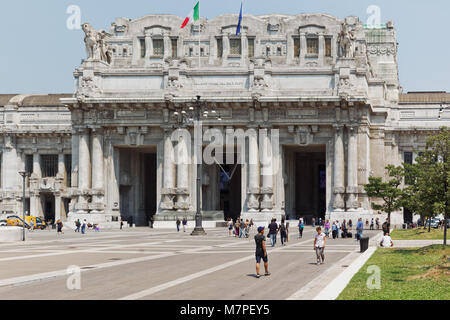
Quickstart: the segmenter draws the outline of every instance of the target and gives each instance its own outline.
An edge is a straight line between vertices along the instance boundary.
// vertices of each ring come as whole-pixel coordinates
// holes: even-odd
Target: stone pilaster
[[[247,206],[249,212],[255,212],[259,211],[260,178],[260,165],[259,160],[258,139],[256,130],[249,130],[249,135],[248,170],[248,192],[247,190],[248,198]]]
[[[102,130],[97,129],[92,131],[92,174],[92,188],[94,192],[93,201],[92,201],[95,207],[95,212],[99,213],[103,212],[104,208],[104,163],[103,140],[103,134]]]
[[[271,211],[273,208],[273,161],[272,148],[270,138],[268,135],[267,129],[263,129],[260,135],[261,136],[260,140],[262,145],[260,146],[261,150],[261,166],[262,186],[261,190],[262,198],[261,207],[262,211]]]
[[[188,148],[188,144],[187,137],[183,136],[178,137],[177,154],[177,189],[176,187],[177,199],[176,208],[179,211],[185,211],[189,209],[189,165]]]
[[[349,196],[347,205],[349,209],[357,209],[358,207],[358,155],[357,136],[358,128],[354,126],[348,126],[348,154],[347,177],[347,181],[348,185],[346,191]]]
[[[175,189],[175,179],[174,172],[175,174],[174,152],[173,145],[171,139],[171,132],[166,129],[164,139],[164,152],[163,175],[163,189],[161,193],[163,195],[163,199],[160,207],[164,210],[174,210],[174,204],[173,200],[176,192]]]
[[[344,173],[345,169],[344,162],[344,154],[343,131],[343,125],[334,125],[335,133],[334,156],[334,206],[335,211],[343,211],[345,208],[344,195],[345,191],[344,180]]]
[[[80,131],[79,142],[79,176],[78,187],[80,192],[77,205],[78,213],[86,213],[87,207],[87,200],[86,193],[90,187],[91,156],[90,155],[89,144],[90,134],[89,129],[83,129]]]

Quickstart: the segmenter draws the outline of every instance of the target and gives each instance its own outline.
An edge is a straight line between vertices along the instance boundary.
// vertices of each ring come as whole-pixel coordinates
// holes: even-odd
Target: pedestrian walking
[[[317,265],[322,264],[324,264],[324,260],[325,256],[324,255],[324,251],[326,243],[326,237],[324,233],[322,233],[322,231],[321,227],[317,227],[316,232],[317,230],[317,234],[315,235],[314,244],[314,249],[316,252],[317,261]]]
[[[245,223],[245,227],[244,231],[245,229],[244,234],[245,238],[248,238],[249,237],[250,227],[250,223],[248,219],[247,219]]]
[[[150,218],[150,228],[153,228],[154,226],[154,216],[153,214]]]
[[[343,239],[347,238],[347,233],[348,231],[347,226],[346,219],[344,219],[341,227],[342,231],[342,238],[345,238]]]
[[[336,221],[337,231],[336,238],[339,238],[339,233],[341,229],[341,225],[339,221],[339,220]]]
[[[348,229],[351,230],[352,230],[353,223],[351,219],[349,219],[348,224]]]
[[[361,218],[359,218],[356,229],[357,233],[356,234],[356,241],[359,241],[361,239],[363,232],[363,230],[364,226]]]
[[[75,221],[75,225],[76,227],[75,232],[80,232],[81,224],[80,219],[77,219],[76,223]]]
[[[329,220],[326,220],[324,227],[325,229],[325,234],[328,239],[329,236],[330,224]]]
[[[186,217],[184,217],[182,221],[183,228],[183,232],[187,232],[186,231],[187,222],[188,222]]]
[[[366,219],[365,224],[366,228],[369,228],[369,223],[368,219]]]
[[[63,224],[61,220],[59,218],[56,223],[57,225],[57,232],[58,236],[60,234],[64,234],[62,230],[63,226]]]
[[[279,230],[278,225],[275,218],[274,217],[271,221],[271,222],[269,225],[269,234],[268,234],[271,240],[271,246],[274,247],[276,243],[277,236],[278,230]]]
[[[286,242],[289,242],[289,222],[286,222]]]
[[[123,228],[124,223],[122,218],[121,217],[120,226],[120,230],[124,229]]]
[[[235,237],[238,237],[239,235],[239,228],[240,224],[240,220],[239,217],[236,221],[235,226]]]
[[[302,238],[303,230],[304,230],[304,226],[303,219],[300,218],[299,221],[298,225],[299,231],[299,239]]]
[[[318,225],[321,226],[322,226],[322,219],[320,216],[318,219]]]
[[[332,227],[332,235],[333,239],[336,239],[338,233],[338,229],[336,221],[334,221]]]
[[[179,218],[177,218],[176,222],[177,232],[180,232],[180,226],[181,222]]]
[[[388,220],[386,220],[383,224],[382,226],[383,234],[389,233],[390,230]]]
[[[282,246],[284,246],[287,239],[287,235],[285,221],[286,220],[282,219],[279,229],[280,230],[280,234]]]
[[[227,222],[228,234],[230,236],[232,236],[233,226],[233,222],[231,218],[228,218]]]
[[[312,227],[315,227],[315,217],[313,217],[312,220]]]
[[[83,222],[82,221],[81,230],[81,234],[85,234],[87,223],[85,218]]]
[[[376,229],[379,230],[380,224],[378,216],[376,219]]]
[[[374,230],[374,219],[372,218],[371,217],[370,230]]]
[[[239,225],[239,238],[241,238],[245,236],[245,222],[242,218]]]
[[[270,276],[270,274],[268,268],[268,257],[266,247],[266,241],[265,243],[266,238],[264,235],[264,227],[261,226],[257,228],[258,234],[254,236],[256,247],[255,253],[256,261],[256,278],[260,278],[260,263],[262,259],[264,263],[265,272],[265,276]]]

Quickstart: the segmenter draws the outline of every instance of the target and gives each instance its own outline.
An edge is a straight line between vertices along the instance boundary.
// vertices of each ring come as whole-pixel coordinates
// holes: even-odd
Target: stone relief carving
[[[396,54],[396,49],[394,45],[393,44],[381,45],[375,44],[373,44],[368,46],[368,51],[370,55],[379,55],[377,56],[383,55],[387,55],[387,56]]]
[[[347,23],[343,23],[342,25],[342,29],[338,36],[338,43],[339,55],[340,57],[349,58],[353,58],[354,56],[354,45],[356,38],[353,31],[351,30],[350,29]]]
[[[111,35],[103,30],[97,31],[88,23],[84,23],[82,26],[82,30],[84,31],[85,35],[84,41],[86,46],[87,60],[100,60],[109,64],[111,64],[112,60],[112,51],[111,47],[107,45],[107,40]]]

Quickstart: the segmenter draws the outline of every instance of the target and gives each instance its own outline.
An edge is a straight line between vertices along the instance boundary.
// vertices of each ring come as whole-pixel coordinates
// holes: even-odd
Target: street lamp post
[[[23,241],[25,241],[25,208],[26,204],[25,193],[25,189],[26,177],[30,177],[30,173],[28,172],[22,171],[18,173],[22,176],[23,180],[23,195],[22,199],[23,205],[23,219],[22,223],[23,231]]]
[[[202,225],[201,203],[202,173],[202,151],[202,141],[201,137],[203,132],[200,132],[200,137],[198,137],[199,141],[194,142],[200,144],[199,146],[195,145],[195,152],[198,152],[198,149],[200,149],[199,159],[197,159],[196,196],[196,206],[195,223],[195,227],[191,234],[192,236],[207,235]],[[186,110],[176,111],[174,112],[174,116],[178,117],[178,123],[187,123],[194,124],[194,132],[197,128],[196,125],[198,125],[203,117],[208,118],[209,113],[207,104],[201,104],[201,96],[196,96],[195,108],[190,106],[187,113]],[[214,118],[220,121],[222,120],[219,113],[217,116],[216,110],[212,110],[210,118]],[[205,110],[202,116],[202,108]],[[193,122],[195,118],[196,122]]]

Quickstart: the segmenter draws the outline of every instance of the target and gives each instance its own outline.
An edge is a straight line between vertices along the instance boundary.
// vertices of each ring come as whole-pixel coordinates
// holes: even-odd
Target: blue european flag
[[[241,6],[240,10],[239,19],[236,32],[236,35],[239,35],[241,31],[241,28],[242,16],[243,18],[242,13],[242,8],[243,6],[241,1]]]

